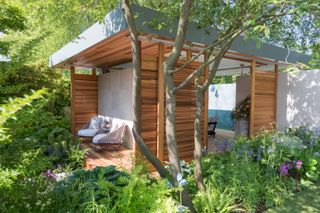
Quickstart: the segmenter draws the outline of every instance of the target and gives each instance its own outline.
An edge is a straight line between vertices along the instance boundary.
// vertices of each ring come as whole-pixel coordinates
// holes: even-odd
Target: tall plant
[[[11,119],[15,119],[15,113],[22,109],[24,106],[29,105],[32,101],[40,98],[46,93],[46,89],[41,89],[43,90],[33,91],[31,95],[25,95],[25,97],[21,98],[9,99],[8,103],[4,104],[0,106],[0,144],[3,143],[8,143],[9,141],[9,136],[7,133],[8,128],[5,128],[5,124],[7,120]]]

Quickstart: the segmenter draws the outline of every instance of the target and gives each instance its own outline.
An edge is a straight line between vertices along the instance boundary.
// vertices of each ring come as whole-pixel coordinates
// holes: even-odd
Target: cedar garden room
[[[106,15],[104,23],[97,23],[86,30],[75,39],[60,49],[50,57],[50,63],[52,67],[70,69],[71,75],[71,126],[73,134],[77,135],[78,131],[94,116],[101,115],[116,119],[127,124],[125,145],[116,151],[123,155],[122,161],[130,165],[129,156],[136,156],[138,149],[131,132],[133,111],[132,106],[132,87],[133,75],[131,46],[129,34],[125,19],[119,7]],[[137,16],[136,25],[140,33],[142,69],[141,84],[141,134],[147,146],[163,161],[168,161],[165,137],[165,101],[164,84],[161,70],[163,61],[172,48],[175,33],[166,29],[157,30],[148,25],[156,20],[165,21],[165,17],[159,13],[153,10],[133,5],[132,10]],[[239,37],[234,42],[230,49],[225,55],[219,67],[218,75],[225,75],[246,70],[250,75],[251,94],[250,135],[254,134],[262,128],[267,127],[276,122],[278,71],[283,69],[290,63],[301,62],[305,63],[309,60],[309,56],[293,52],[289,54],[287,50],[264,42],[259,49],[254,41]],[[188,85],[177,93],[177,104],[176,125],[178,149],[181,159],[188,161],[192,159],[194,147],[193,134],[195,103],[195,94],[192,80]],[[176,67],[182,65],[196,53],[202,50],[211,41],[217,33],[214,29],[209,29],[209,34],[204,30],[196,28],[195,24],[189,23],[185,46]],[[89,151],[86,163],[86,168],[92,168],[96,166],[117,163],[110,153],[103,150],[99,151]],[[208,99],[206,97],[202,120],[203,140],[204,147],[208,147]],[[182,71],[175,74],[175,82],[179,83],[195,68],[204,61],[203,55]],[[92,148],[90,140],[82,142],[86,148]],[[82,72],[87,69],[91,72]]]

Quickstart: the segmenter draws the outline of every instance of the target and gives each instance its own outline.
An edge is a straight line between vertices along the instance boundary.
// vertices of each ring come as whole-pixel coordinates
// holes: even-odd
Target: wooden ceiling
[[[101,69],[108,68],[115,65],[131,62],[132,60],[131,43],[128,30],[124,30],[102,41],[91,47],[68,59],[62,64],[63,67],[76,66],[76,67],[101,68]],[[256,60],[258,65],[264,65],[269,62],[270,64],[270,60],[266,59],[259,58],[252,56],[248,56],[236,53],[228,52],[225,56],[225,58],[238,61],[247,62],[251,62],[252,60]],[[157,56],[158,50],[157,43],[152,41],[141,41],[141,47],[146,54],[151,55]],[[166,50],[167,54],[172,48],[172,46],[166,46]],[[272,63],[276,63],[273,60]]]

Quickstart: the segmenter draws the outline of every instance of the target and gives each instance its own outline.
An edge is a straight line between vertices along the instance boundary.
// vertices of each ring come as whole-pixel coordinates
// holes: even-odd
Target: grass
[[[320,185],[318,184],[319,185],[312,186],[308,189],[298,193],[294,195],[288,199],[283,207],[276,208],[267,210],[266,212],[269,213],[279,213],[277,212],[286,213],[315,213],[319,212],[320,213]]]

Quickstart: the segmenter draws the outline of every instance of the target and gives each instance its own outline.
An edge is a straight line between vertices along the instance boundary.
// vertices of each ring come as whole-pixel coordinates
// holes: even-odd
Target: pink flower
[[[301,160],[298,160],[296,163],[296,167],[299,171],[302,167],[302,163],[303,164]]]

